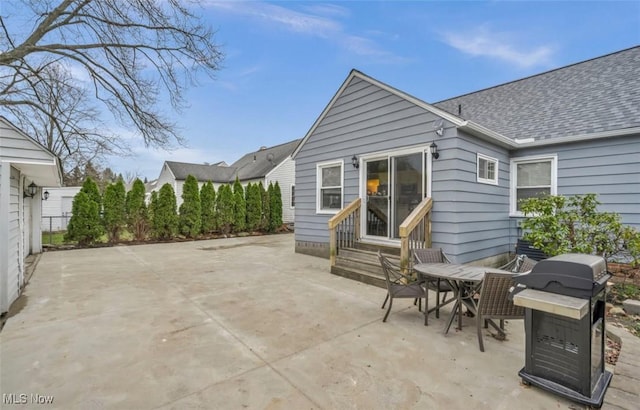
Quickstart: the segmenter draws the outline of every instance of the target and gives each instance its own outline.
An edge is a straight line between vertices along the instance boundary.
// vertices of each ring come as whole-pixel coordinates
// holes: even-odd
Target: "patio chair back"
[[[533,268],[537,263],[536,261],[529,257],[525,255],[522,255],[522,260],[519,267],[518,268],[517,272],[520,273],[531,271]]]
[[[436,314],[436,318],[439,318],[439,313],[440,307],[452,301],[452,298],[447,301],[447,293],[453,290],[448,282],[440,279],[431,278],[427,277],[425,282],[428,289],[434,290],[436,293],[436,305],[434,309],[429,310],[429,304],[428,293],[425,299],[425,310],[428,314],[430,310],[435,310]],[[451,263],[451,262],[445,253],[442,248],[426,248],[422,249],[417,249],[413,250],[414,263]],[[441,291],[443,295],[441,300],[440,296]]]
[[[509,297],[509,289],[514,286],[513,275],[511,274],[494,272],[486,272],[481,286],[480,297],[477,308],[477,329],[479,346],[481,351],[484,352],[484,348],[481,329],[483,324],[486,329],[489,323],[499,332],[500,336],[505,337],[504,326],[504,319],[524,319],[525,312],[523,307],[514,305],[512,300]],[[500,319],[499,327],[490,319]]]
[[[423,284],[402,273],[400,267],[395,265],[391,262],[378,250],[378,257],[384,274],[388,292],[382,307],[383,309],[387,301],[389,301],[389,305],[386,313],[383,319],[385,323],[390,312],[394,298],[404,298],[417,299],[420,301],[419,310],[421,310],[421,300],[426,297],[427,291]],[[427,317],[425,311],[425,325],[427,325]]]
[[[508,271],[516,273],[522,273],[530,271],[537,262],[529,257],[525,255],[515,255],[517,256],[503,266],[499,267],[499,269]]]

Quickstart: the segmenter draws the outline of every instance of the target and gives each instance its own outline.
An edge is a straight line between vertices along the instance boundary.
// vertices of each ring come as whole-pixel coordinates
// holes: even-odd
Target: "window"
[[[512,160],[511,165],[511,215],[521,216],[520,203],[521,200],[542,195],[556,195],[557,187],[557,156],[551,156],[547,157],[525,157]]]
[[[290,196],[290,206],[291,208],[295,208],[295,185],[291,185]]]
[[[318,164],[317,169],[317,213],[335,213],[342,208],[343,163],[341,162]]]
[[[481,154],[477,154],[477,182],[498,185],[498,160]]]

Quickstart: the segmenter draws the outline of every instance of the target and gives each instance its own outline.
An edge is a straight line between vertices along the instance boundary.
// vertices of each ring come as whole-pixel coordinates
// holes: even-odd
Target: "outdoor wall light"
[[[352,158],[351,157],[353,167],[357,169],[359,168],[359,163],[358,159],[355,154],[354,154]]]
[[[23,195],[24,198],[29,197],[33,198],[35,195],[37,191],[37,187],[33,181],[32,183],[28,185],[27,190],[27,192],[24,192]]]
[[[43,194],[43,198],[45,201],[48,200],[50,194],[48,190],[47,192],[46,189]]]
[[[430,144],[430,150],[431,154],[434,159],[438,159],[439,158],[439,154],[437,145],[435,142],[432,142],[431,146]]]

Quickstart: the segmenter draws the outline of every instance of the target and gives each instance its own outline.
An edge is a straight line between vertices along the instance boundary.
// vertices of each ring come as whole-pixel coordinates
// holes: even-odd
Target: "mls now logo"
[[[13,393],[9,394],[3,394],[2,397],[2,403],[7,405],[16,404],[27,404],[29,396],[26,394],[20,394]]]

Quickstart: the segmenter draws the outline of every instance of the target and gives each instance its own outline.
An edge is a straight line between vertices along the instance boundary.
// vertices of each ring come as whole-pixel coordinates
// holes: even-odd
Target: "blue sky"
[[[303,137],[353,68],[428,102],[435,102],[624,49],[640,44],[640,1],[531,2],[421,1],[370,2],[366,1],[318,2],[305,1],[253,2],[228,1],[218,2],[205,0],[202,11],[204,20],[217,31],[216,38],[225,55],[223,66],[214,80],[203,78],[199,85],[188,92],[190,106],[176,119],[189,146],[168,152],[133,144],[133,157],[111,159],[111,166],[118,172],[128,172],[153,179],[158,176],[164,160],[199,163],[224,161],[231,163],[248,152]]]

